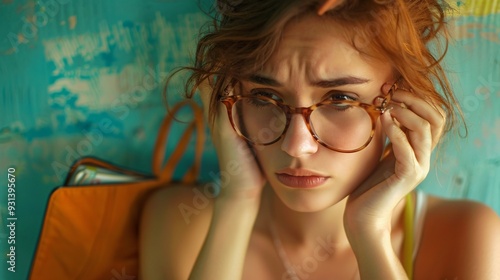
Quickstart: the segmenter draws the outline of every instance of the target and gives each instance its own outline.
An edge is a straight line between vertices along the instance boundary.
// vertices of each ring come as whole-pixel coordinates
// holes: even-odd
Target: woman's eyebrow
[[[249,76],[249,81],[255,83],[263,85],[271,86],[276,87],[282,87],[282,84],[277,81],[273,79],[262,75],[256,74]]]
[[[332,88],[347,85],[354,85],[363,84],[368,82],[371,80],[367,79],[353,76],[347,76],[343,77],[326,80],[321,80],[313,82],[312,83],[313,86],[324,88]],[[257,74],[249,76],[249,81],[258,84],[276,87],[282,87],[283,85],[277,81],[272,78]]]
[[[342,77],[329,80],[323,80],[317,81],[312,83],[313,86],[324,88],[330,88],[342,86],[347,85],[354,85],[363,84],[368,82],[371,80],[367,79],[358,77],[350,76],[345,76],[347,77]]]

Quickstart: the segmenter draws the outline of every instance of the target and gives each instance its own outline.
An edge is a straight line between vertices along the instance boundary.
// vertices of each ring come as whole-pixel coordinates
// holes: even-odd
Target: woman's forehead
[[[377,72],[387,72],[391,71],[391,67],[386,63],[373,59],[367,57],[354,48],[346,39],[341,25],[330,20],[326,21],[315,15],[309,15],[289,23],[283,32],[282,39],[273,54],[263,67],[257,71],[259,75],[276,79],[277,81],[295,80],[300,77],[306,79],[311,82],[318,80],[327,79],[334,77],[349,76],[377,76]]]

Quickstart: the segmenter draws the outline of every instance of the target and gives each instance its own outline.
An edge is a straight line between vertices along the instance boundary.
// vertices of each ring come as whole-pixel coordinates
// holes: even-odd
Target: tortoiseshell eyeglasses
[[[330,98],[308,107],[291,107],[277,100],[261,94],[230,95],[221,97],[220,100],[226,107],[231,124],[239,136],[254,145],[270,145],[281,139],[285,134],[290,124],[292,114],[301,114],[304,118],[308,129],[316,141],[322,145],[334,151],[346,153],[352,153],[360,151],[369,145],[375,133],[377,119],[387,110],[393,94],[397,87],[396,82],[385,96],[377,96],[371,104],[363,103],[356,100],[337,100]]]

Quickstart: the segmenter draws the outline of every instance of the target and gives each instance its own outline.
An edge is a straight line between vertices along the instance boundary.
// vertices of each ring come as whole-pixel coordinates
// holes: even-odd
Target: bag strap
[[[164,182],[170,181],[172,177],[176,167],[187,149],[191,135],[196,131],[195,148],[195,155],[193,164],[183,177],[182,182],[187,183],[193,183],[198,177],[200,170],[201,160],[205,139],[203,116],[203,111],[193,100],[186,100],[176,104],[169,112],[163,121],[159,131],[154,150],[152,166],[154,175]],[[163,167],[162,166],[165,156],[166,143],[167,143],[170,128],[177,112],[186,106],[191,107],[193,114],[193,119],[189,124],[188,128],[183,133],[175,149]]]
[[[176,104],[170,111],[164,119],[160,128],[158,134],[154,149],[152,166],[154,177],[159,178],[161,182],[166,182],[170,181],[177,165],[187,149],[192,133],[196,131],[195,152],[195,156],[193,164],[184,175],[182,182],[187,183],[193,183],[198,177],[200,169],[205,139],[203,115],[202,109],[193,101],[189,100],[185,100]],[[186,106],[192,107],[193,115],[193,119],[189,124],[188,128],[184,131],[178,144],[163,168],[162,168],[169,131],[172,123],[175,118],[175,114]],[[71,167],[65,181],[64,185],[68,185],[72,174],[76,171],[79,166],[84,164],[103,168],[138,177],[151,178],[151,176],[128,169],[122,168],[113,164],[97,158],[91,157],[82,157],[75,162]]]

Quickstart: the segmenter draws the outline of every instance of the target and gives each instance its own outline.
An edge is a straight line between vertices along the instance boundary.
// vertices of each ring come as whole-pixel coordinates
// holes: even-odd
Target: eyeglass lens
[[[370,139],[372,131],[372,121],[368,112],[364,109],[358,106],[352,106],[345,103],[323,104],[312,111],[309,122],[312,130],[319,140],[331,148],[341,150],[354,150],[360,148]],[[271,143],[280,138],[286,128],[286,114],[281,107],[271,102],[261,99],[248,97],[244,97],[235,102],[233,106],[232,115],[235,126],[239,133],[251,142],[258,145],[265,145]]]

